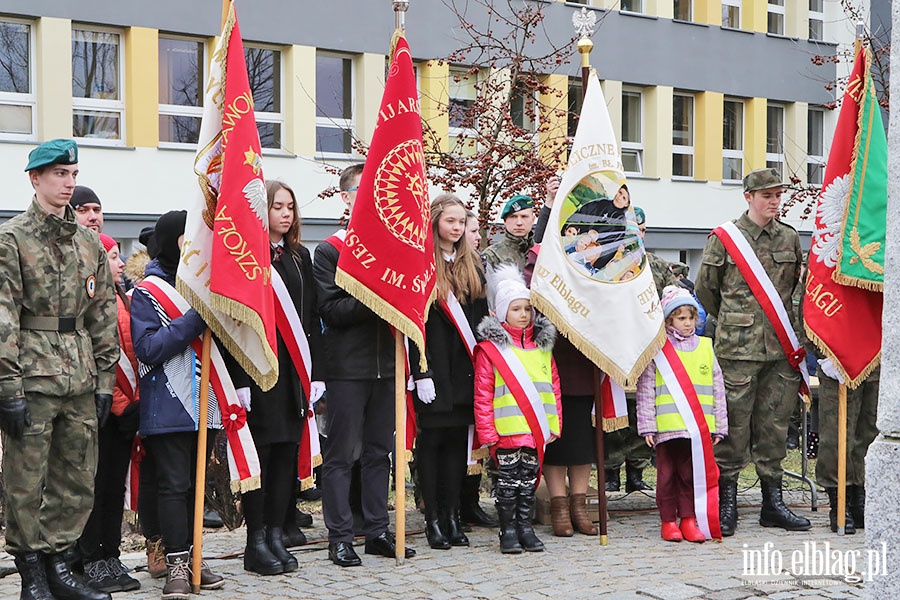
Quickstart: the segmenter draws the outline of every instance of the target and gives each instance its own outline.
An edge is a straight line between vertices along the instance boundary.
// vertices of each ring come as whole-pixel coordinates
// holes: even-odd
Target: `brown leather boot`
[[[161,537],[157,537],[154,539],[146,539],[146,548],[148,572],[152,578],[157,579],[167,576],[167,569],[165,561],[165,553]]]
[[[569,506],[573,524],[576,531],[586,535],[598,535],[598,529],[593,523],[588,513],[586,505],[586,494],[572,494],[569,498],[570,506]]]
[[[574,535],[574,532],[569,512],[568,498],[564,496],[557,496],[550,499],[551,520],[553,535],[561,537],[570,537]]]
[[[189,600],[191,592],[190,575],[190,571],[191,555],[189,551],[175,553],[170,553],[165,555],[165,560],[167,568],[167,579],[162,591],[161,600]]]

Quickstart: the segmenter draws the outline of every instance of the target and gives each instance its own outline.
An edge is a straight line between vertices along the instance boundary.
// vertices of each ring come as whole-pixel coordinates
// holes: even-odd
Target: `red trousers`
[[[694,517],[693,483],[691,443],[688,438],[670,440],[656,445],[657,461],[657,476],[656,499],[662,522],[672,522],[679,518]]]

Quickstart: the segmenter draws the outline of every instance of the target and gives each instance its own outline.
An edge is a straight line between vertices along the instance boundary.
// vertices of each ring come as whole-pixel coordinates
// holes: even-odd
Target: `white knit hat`
[[[489,289],[493,293],[495,315],[500,321],[505,322],[509,306],[513,301],[522,299],[531,300],[530,290],[526,286],[522,274],[514,264],[503,264],[492,270],[490,268],[487,275]]]

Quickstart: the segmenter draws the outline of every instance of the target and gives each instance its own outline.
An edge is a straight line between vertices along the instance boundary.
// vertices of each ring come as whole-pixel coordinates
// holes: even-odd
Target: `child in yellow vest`
[[[706,538],[697,525],[694,508],[694,499],[691,442],[689,434],[670,393],[657,370],[655,363],[651,363],[639,378],[637,385],[637,422],[639,434],[644,437],[648,445],[656,448],[658,476],[656,490],[656,499],[662,522],[661,533],[663,539],[676,542],[684,539],[694,542],[703,542]],[[697,336],[695,330],[698,313],[697,302],[686,289],[676,286],[668,286],[663,290],[662,304],[668,338],[674,347],[693,383],[715,445],[728,434],[727,411],[724,382],[721,370],[714,355],[711,339]],[[675,520],[681,518],[680,526]]]
[[[542,551],[544,546],[534,533],[531,520],[544,445],[560,436],[562,416],[558,373],[551,353],[557,330],[544,316],[534,314],[530,301],[530,293],[516,267],[503,265],[488,276],[489,292],[493,292],[495,316],[486,317],[476,329],[481,342],[476,346],[475,357],[474,409],[477,434],[481,443],[488,445],[498,467],[496,506],[500,523],[500,545],[502,553],[520,553],[524,551]]]

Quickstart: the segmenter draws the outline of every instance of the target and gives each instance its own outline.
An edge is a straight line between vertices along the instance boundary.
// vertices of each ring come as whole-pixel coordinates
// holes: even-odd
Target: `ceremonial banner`
[[[617,144],[597,75],[592,72],[569,160],[555,199],[531,283],[532,301],[580,351],[621,386],[633,385],[665,341],[663,312],[631,204]]]
[[[849,387],[856,388],[880,362],[882,301],[887,194],[887,163],[886,136],[870,70],[871,60],[868,49],[862,49],[857,58],[844,95],[816,213],[803,308],[807,335],[833,364]]]
[[[420,351],[420,369],[427,370],[424,346],[424,323],[434,292],[434,256],[427,182],[425,178],[420,109],[411,55],[405,39],[400,37],[389,69],[380,110],[345,238],[345,251],[340,253],[335,282],[415,343]]]
[[[278,377],[274,306],[270,275],[267,198],[262,169],[260,144],[254,116],[242,41],[233,4],[231,3],[223,30],[210,64],[195,169],[200,188],[188,212],[181,260],[177,274],[177,289],[201,316],[231,354],[263,390],[270,389]]]

